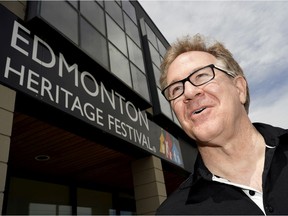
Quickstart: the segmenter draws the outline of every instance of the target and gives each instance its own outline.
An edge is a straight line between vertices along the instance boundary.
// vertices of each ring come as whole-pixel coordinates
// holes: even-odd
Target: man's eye
[[[183,89],[183,86],[179,85],[177,86],[175,86],[171,89],[170,94],[173,96],[177,95],[182,93]]]
[[[204,79],[211,76],[210,75],[209,73],[202,72],[204,73],[201,73],[197,74],[195,78],[198,80],[199,79]]]

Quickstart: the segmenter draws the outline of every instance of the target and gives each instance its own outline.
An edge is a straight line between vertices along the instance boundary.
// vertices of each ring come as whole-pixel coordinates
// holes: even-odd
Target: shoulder
[[[252,124],[254,125],[254,127],[261,133],[269,132],[275,134],[275,135],[279,135],[283,134],[288,133],[288,130],[284,128],[279,127],[272,125],[264,123],[256,122]]]
[[[160,206],[157,210],[156,213],[158,215],[164,215],[179,214],[183,208],[187,200],[191,186],[193,175],[191,174],[178,188],[178,189],[168,196],[168,197]]]
[[[274,140],[280,138],[278,139],[283,139],[287,140],[288,138],[288,130],[280,127],[278,127],[263,123],[253,123],[254,127],[259,131],[264,138],[267,144]]]

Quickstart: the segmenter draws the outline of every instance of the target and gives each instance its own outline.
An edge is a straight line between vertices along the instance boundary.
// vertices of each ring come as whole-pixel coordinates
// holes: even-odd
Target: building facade
[[[114,1],[64,1],[6,1],[0,2],[0,143],[0,209],[3,215],[21,214],[38,215],[82,214],[89,215],[99,214],[110,215],[153,214],[157,208],[166,198],[193,170],[193,163],[197,154],[193,141],[187,137],[180,127],[168,103],[161,94],[159,83],[161,61],[169,44],[148,15],[137,1],[118,0]]]

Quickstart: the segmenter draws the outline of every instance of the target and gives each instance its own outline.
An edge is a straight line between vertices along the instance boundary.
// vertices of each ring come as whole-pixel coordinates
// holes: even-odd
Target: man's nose
[[[191,82],[187,81],[184,84],[184,95],[186,99],[192,99],[196,96],[202,93],[203,91],[201,87],[193,85]]]

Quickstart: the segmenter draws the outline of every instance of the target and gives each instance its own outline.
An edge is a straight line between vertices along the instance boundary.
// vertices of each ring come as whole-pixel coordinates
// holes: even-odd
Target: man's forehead
[[[177,59],[183,60],[181,59],[185,60],[189,60],[196,61],[207,60],[205,59],[209,60],[211,59],[215,60],[216,58],[211,54],[207,52],[201,51],[187,51],[189,52],[185,52],[176,57],[175,61]]]
[[[173,61],[168,69],[168,72],[172,70],[179,70],[179,67],[183,67],[183,69],[186,68],[190,70],[196,69],[210,64],[214,64],[218,61],[217,60],[214,56],[207,52],[201,51],[190,51],[181,54],[174,59],[176,60]]]

